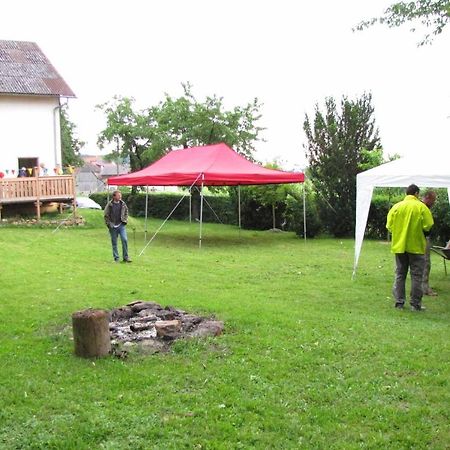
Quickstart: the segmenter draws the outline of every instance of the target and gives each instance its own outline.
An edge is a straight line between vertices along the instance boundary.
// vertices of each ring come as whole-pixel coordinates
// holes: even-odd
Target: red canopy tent
[[[172,151],[154,163],[143,169],[129,174],[107,178],[109,185],[124,186],[220,186],[274,184],[297,183],[304,182],[304,174],[265,168],[249,161],[237,153],[224,143],[189,148]],[[201,190],[200,219],[200,236],[199,245],[201,248],[203,201],[203,190]],[[239,200],[239,227],[240,225],[240,198]],[[147,219],[147,200],[146,202],[146,221]]]
[[[225,144],[222,143],[199,147],[195,147],[172,151],[151,165],[139,171],[125,175],[110,177],[107,183],[111,185],[184,186],[196,185],[213,186],[247,185],[268,184],[296,183],[304,181],[304,174],[288,172],[265,168],[249,161],[237,153]]]

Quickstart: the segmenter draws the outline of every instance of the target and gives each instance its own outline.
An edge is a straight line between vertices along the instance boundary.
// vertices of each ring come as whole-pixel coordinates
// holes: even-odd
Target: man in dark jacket
[[[434,296],[439,295],[429,286],[429,279],[431,267],[431,241],[429,236],[426,236],[426,241],[425,262],[423,278],[423,294],[429,296]],[[436,201],[437,197],[436,192],[429,190],[425,192],[422,198],[422,202],[431,210]]]
[[[122,244],[123,262],[131,262],[128,255],[128,245],[126,229],[126,225],[128,221],[128,208],[124,201],[121,198],[122,196],[120,191],[116,190],[113,194],[112,200],[105,206],[104,215],[105,222],[110,232],[114,261],[119,263],[119,255],[117,245],[117,238],[120,236]]]

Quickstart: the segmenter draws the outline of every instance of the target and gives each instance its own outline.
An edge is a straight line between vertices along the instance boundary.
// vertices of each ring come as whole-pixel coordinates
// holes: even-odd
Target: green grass
[[[372,241],[364,243],[358,279],[352,282],[353,240],[315,239],[305,243],[290,233],[239,231],[233,227],[205,224],[203,246],[199,251],[197,241],[198,225],[170,221],[141,258],[134,255],[143,247],[143,222],[135,220],[128,229],[133,265],[113,264],[109,240],[100,212],[87,211],[88,226],[76,229],[0,228],[1,267],[0,338],[0,449],[181,449],[263,449],[332,448],[449,449],[449,359],[450,277],[445,277],[441,261],[433,256],[432,284],[440,296],[425,299],[426,313],[394,310],[390,296],[393,273],[393,259],[386,244]],[[125,304],[135,299],[153,300],[162,304],[216,316],[225,321],[226,331],[219,338],[176,343],[171,353],[145,357],[135,354],[125,361],[108,357],[94,361],[75,358],[71,339],[71,313],[89,307],[109,308]],[[149,230],[154,231],[162,222],[151,220]]]

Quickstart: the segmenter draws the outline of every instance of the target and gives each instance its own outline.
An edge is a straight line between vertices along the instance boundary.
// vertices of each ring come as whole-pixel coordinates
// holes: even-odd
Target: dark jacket
[[[112,200],[107,203],[107,204],[104,210],[104,214],[105,224],[109,227],[113,226],[112,209]],[[126,204],[123,200],[120,200],[121,208],[121,222],[125,224],[127,224],[128,220],[128,208]]]

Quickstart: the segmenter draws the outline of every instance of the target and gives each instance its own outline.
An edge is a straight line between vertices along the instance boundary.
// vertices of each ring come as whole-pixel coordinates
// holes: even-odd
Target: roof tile
[[[75,97],[74,93],[42,52],[36,43],[32,42],[0,40],[0,94],[48,95],[52,96]]]

